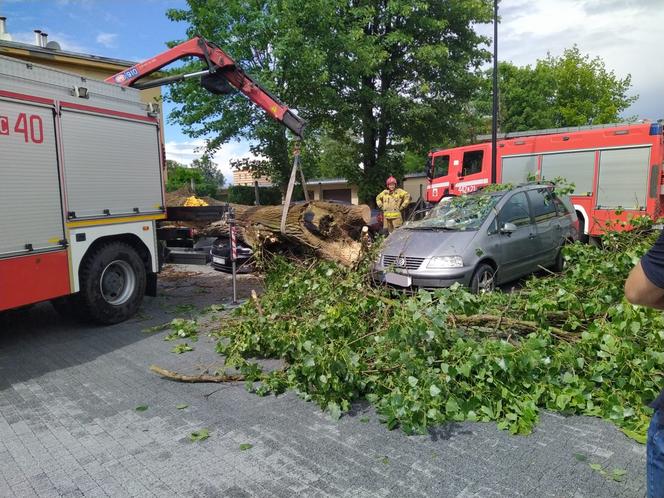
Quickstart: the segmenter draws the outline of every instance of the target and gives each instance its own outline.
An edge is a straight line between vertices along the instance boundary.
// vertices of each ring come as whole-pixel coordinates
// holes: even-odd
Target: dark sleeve
[[[664,229],[653,246],[641,259],[641,265],[646,276],[655,286],[664,289]]]

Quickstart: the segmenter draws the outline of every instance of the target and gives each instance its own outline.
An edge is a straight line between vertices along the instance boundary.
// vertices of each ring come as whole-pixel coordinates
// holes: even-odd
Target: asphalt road
[[[148,298],[136,319],[111,327],[93,327],[58,317],[47,304],[0,316],[0,496],[221,496],[226,497],[285,496],[590,497],[642,497],[645,493],[645,448],[627,438],[610,424],[599,419],[544,413],[533,435],[521,438],[498,430],[494,424],[453,423],[438,427],[425,436],[410,437],[397,430],[388,431],[368,405],[358,403],[351,414],[334,422],[316,406],[290,393],[277,397],[260,397],[246,392],[242,384],[183,384],[162,379],[147,370],[150,363],[187,373],[216,370],[222,364],[211,340],[202,335],[191,352],[179,355],[169,352],[175,344],[162,340],[168,332],[146,333],[145,328],[188,315],[198,317],[209,330],[224,322],[223,312],[200,313],[209,304],[230,301],[229,277],[198,267],[178,267],[182,273],[168,272],[162,281],[160,298]],[[242,297],[261,285],[253,277],[244,276],[239,287]],[[614,468],[627,471],[620,483],[589,466],[598,463],[610,474]],[[207,428],[210,438],[197,442],[190,441],[190,433]]]

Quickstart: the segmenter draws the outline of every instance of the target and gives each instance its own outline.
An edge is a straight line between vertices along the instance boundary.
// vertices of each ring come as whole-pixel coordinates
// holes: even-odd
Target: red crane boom
[[[272,117],[280,122],[298,136],[302,136],[305,121],[294,113],[285,105],[263,88],[240,68],[233,59],[217,46],[201,37],[195,37],[148,60],[137,64],[126,70],[107,78],[106,82],[139,89],[143,89],[155,87],[194,77],[200,76],[202,86],[213,93],[220,94],[227,94],[234,88],[244,94],[248,99],[262,108]],[[142,83],[138,81],[151,74],[174,61],[191,56],[198,57],[206,62],[208,69],[196,73],[166,77]]]

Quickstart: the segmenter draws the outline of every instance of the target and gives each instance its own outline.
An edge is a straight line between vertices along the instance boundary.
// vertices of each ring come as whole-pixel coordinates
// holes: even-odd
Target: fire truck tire
[[[118,241],[114,241],[101,245],[85,257],[79,270],[80,282],[80,291],[76,297],[81,310],[86,317],[100,324],[113,324],[126,320],[136,312],[142,303],[146,287],[146,269],[137,251],[129,244]]]

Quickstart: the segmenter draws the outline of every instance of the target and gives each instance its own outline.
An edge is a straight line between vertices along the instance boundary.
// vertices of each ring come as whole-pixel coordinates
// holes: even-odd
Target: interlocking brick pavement
[[[180,355],[169,353],[174,343],[162,341],[166,332],[146,334],[144,328],[167,321],[187,309],[177,305],[192,304],[199,310],[212,303],[227,300],[230,286],[227,276],[207,271],[188,280],[168,277],[161,285],[162,297],[148,298],[138,318],[112,327],[94,327],[59,318],[47,304],[0,317],[0,497],[149,496],[253,497],[292,496],[394,497],[425,496],[450,497],[644,497],[645,448],[631,441],[610,424],[598,419],[544,413],[532,436],[514,437],[490,424],[452,423],[433,429],[428,435],[409,437],[397,430],[388,431],[368,405],[358,403],[350,415],[334,422],[317,407],[290,393],[277,397],[260,397],[246,392],[241,384],[183,384],[165,380],[147,371],[152,362],[178,371],[195,372],[221,364],[210,339],[202,335],[194,345],[195,351]],[[588,467],[590,462],[627,470],[624,482],[613,482]],[[191,443],[188,434],[204,427],[210,430],[209,440]],[[245,276],[240,289],[245,296],[257,283]],[[209,322],[220,319],[215,313],[204,315]],[[574,458],[577,452],[588,457],[585,463]],[[182,411],[175,408],[180,402],[190,405]],[[252,449],[239,450],[243,443],[253,444]],[[147,411],[134,410],[145,403]]]

